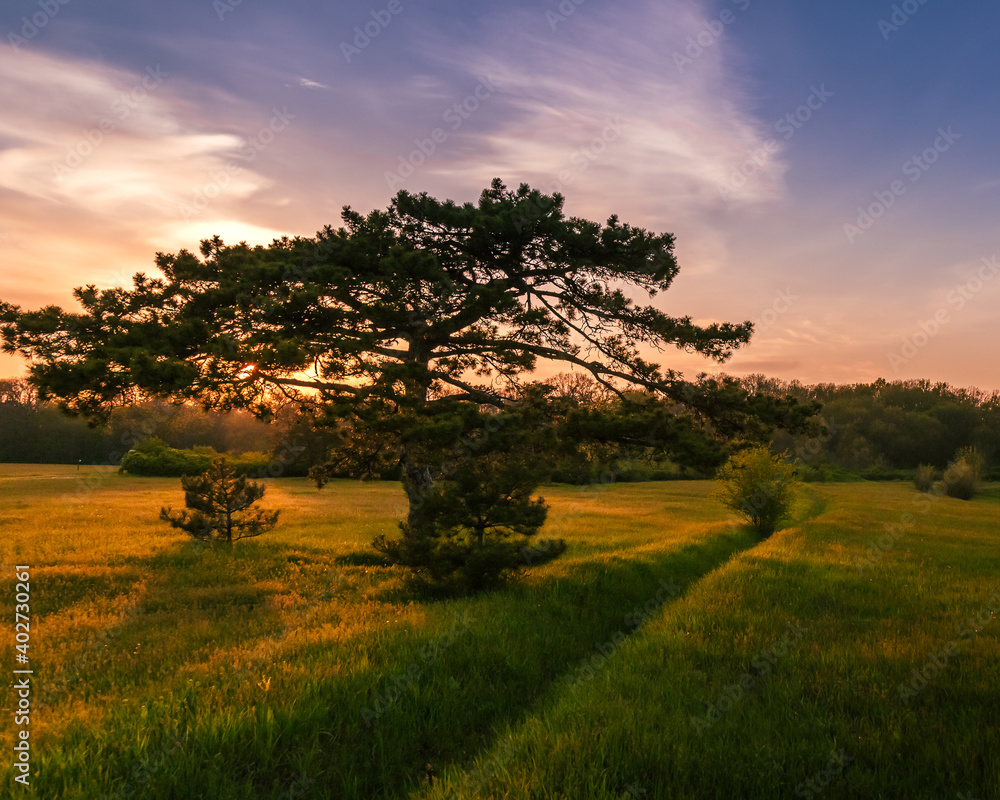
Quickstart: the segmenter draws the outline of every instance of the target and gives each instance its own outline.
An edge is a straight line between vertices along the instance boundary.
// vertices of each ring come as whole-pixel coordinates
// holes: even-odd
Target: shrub
[[[121,459],[119,473],[151,477],[178,477],[203,473],[211,467],[213,461],[222,455],[210,447],[201,446],[190,449],[173,449],[156,437],[151,437],[138,444]],[[259,452],[250,452],[228,458],[227,463],[237,474],[255,477],[267,477],[272,462],[266,453]]]
[[[917,470],[914,482],[916,489],[922,492],[929,492],[933,486],[936,479],[936,470],[930,465],[921,464]]]
[[[860,470],[859,475],[865,480],[877,482],[901,481],[907,481],[911,479],[912,473],[910,470],[898,469],[887,466],[883,461],[877,464]]]
[[[984,461],[982,456],[975,447],[970,446],[959,449],[954,459],[949,465],[944,475],[944,483],[945,493],[950,497],[965,500],[970,500],[978,493],[984,468]]]
[[[190,450],[180,450],[172,448],[156,437],[151,437],[138,444],[122,458],[119,469],[119,473],[156,477],[177,477],[205,472],[211,466],[212,456],[204,452],[200,453]]]
[[[773,456],[767,447],[757,446],[735,454],[721,467],[716,476],[721,486],[715,496],[727,507],[743,516],[763,539],[771,535],[782,520],[788,516],[798,482],[796,478],[794,465],[785,462],[783,456]]]
[[[828,465],[824,464],[820,464],[812,465],[804,464],[797,467],[797,475],[800,480],[805,483],[820,482],[824,483],[832,479],[832,474]]]
[[[209,542],[224,541],[231,545],[240,539],[259,536],[275,526],[280,511],[267,512],[261,509],[250,510],[264,495],[266,487],[237,474],[223,457],[213,461],[209,470],[200,475],[182,477],[181,484],[185,492],[185,504],[188,510],[174,515],[169,508],[161,508],[160,517],[174,527],[184,530],[196,539]]]

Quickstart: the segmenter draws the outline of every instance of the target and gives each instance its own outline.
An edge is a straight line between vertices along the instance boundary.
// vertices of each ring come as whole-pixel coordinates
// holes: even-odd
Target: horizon
[[[1000,333],[1000,263],[993,215],[1000,177],[990,165],[998,104],[990,21],[1000,21],[996,4],[958,8],[922,1],[809,8],[790,2],[628,2],[612,6],[593,0],[507,4],[503,10],[390,0],[365,8],[300,0],[275,11],[227,0],[181,0],[168,15],[118,2],[92,7],[17,1],[0,18],[0,94],[8,111],[0,123],[1,299],[31,310],[52,304],[75,311],[74,286],[128,286],[134,273],[151,271],[156,251],[197,250],[199,241],[218,234],[228,243],[265,244],[282,235],[310,237],[327,223],[338,227],[342,205],[364,212],[385,207],[399,189],[473,202],[494,177],[564,195],[566,214],[601,221],[616,213],[624,223],[675,234],[680,274],[656,306],[699,323],[756,321],[752,342],[723,364],[669,349],[656,361],[691,378],[697,373],[765,376],[812,385],[917,380],[1000,391],[1000,366],[980,355],[983,342]],[[24,359],[1,355],[0,376],[24,377]]]

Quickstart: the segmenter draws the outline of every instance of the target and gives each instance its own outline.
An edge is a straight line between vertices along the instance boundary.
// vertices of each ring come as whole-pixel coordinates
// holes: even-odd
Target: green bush
[[[795,473],[795,466],[786,462],[782,456],[774,456],[767,447],[758,446],[736,453],[719,470],[716,476],[720,486],[715,496],[727,507],[741,515],[747,520],[762,538],[770,536],[782,520],[788,516],[798,483]]]
[[[936,479],[936,472],[933,466],[921,464],[917,470],[914,482],[916,488],[922,492],[929,492],[933,486]]]
[[[970,446],[959,449],[956,454],[955,458],[949,465],[944,475],[944,491],[950,497],[965,500],[970,500],[978,493],[984,469],[984,461],[981,454],[975,447]]]
[[[807,483],[818,482],[824,483],[830,481],[832,477],[832,473],[830,467],[825,464],[810,465],[806,464],[798,465],[797,472],[797,477],[802,481]]]
[[[210,447],[201,446],[196,448],[183,450],[169,447],[160,439],[152,437],[138,444],[123,457],[119,469],[119,473],[151,477],[180,477],[205,473],[221,454]],[[267,454],[258,451],[228,457],[227,462],[237,475],[259,478],[269,477],[271,461]]]
[[[911,480],[913,474],[911,470],[893,468],[881,463],[860,470],[859,475],[865,480],[877,482],[902,481],[907,481]]]
[[[123,457],[119,469],[119,473],[143,476],[162,477],[178,477],[203,473],[211,467],[212,455],[192,450],[180,450],[168,447],[161,439],[152,437],[138,444]]]

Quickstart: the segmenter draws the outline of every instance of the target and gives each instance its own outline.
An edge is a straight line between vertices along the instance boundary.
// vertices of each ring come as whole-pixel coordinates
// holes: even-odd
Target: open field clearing
[[[811,484],[804,489],[791,525],[760,544],[709,498],[710,481],[545,488],[551,514],[542,535],[566,538],[570,549],[505,591],[465,600],[426,602],[405,593],[398,568],[381,567],[367,545],[377,533],[392,534],[407,505],[399,484],[333,481],[320,493],[305,479],[270,480],[263,506],[283,510],[276,530],[232,549],[199,547],[156,518],[161,506],[184,504],[177,479],[132,478],[90,468],[0,465],[0,584],[7,623],[0,658],[14,668],[14,565],[30,566],[31,784],[35,796],[49,798],[403,798],[1000,797],[1000,487],[994,484],[972,502],[930,498],[903,484]],[[3,726],[4,786],[13,785],[11,729]],[[12,683],[5,680],[0,695],[5,716],[18,706]]]

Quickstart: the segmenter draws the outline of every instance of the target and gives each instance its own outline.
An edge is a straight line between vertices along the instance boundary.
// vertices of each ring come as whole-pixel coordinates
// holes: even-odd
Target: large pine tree
[[[708,415],[731,415],[743,399],[730,396],[719,406],[709,383],[692,384],[648,359],[656,352],[673,346],[723,362],[751,337],[751,323],[698,325],[631,298],[653,298],[670,287],[678,271],[672,234],[656,234],[610,219],[603,224],[564,215],[561,195],[547,196],[522,184],[515,192],[496,179],[475,204],[459,204],[400,191],[387,210],[363,215],[345,207],[341,228],[326,227],[313,238],[283,238],[266,247],[227,246],[217,237],[201,242],[201,258],[185,250],[155,257],[162,278],[136,274],[132,287],[101,291],[92,285],[76,290],[82,314],[51,307],[35,312],[0,303],[4,349],[31,357],[30,379],[43,399],[58,399],[69,409],[97,417],[133,396],[135,390],[172,399],[196,399],[209,408],[243,407],[264,415],[277,403],[289,400],[348,426],[398,459],[410,505],[410,527],[421,524],[418,512],[443,471],[442,454],[469,432],[461,422],[477,415],[455,413],[461,404],[503,410],[522,393],[524,376],[546,361],[584,372],[608,389],[636,388]],[[678,434],[667,425],[664,441]]]

